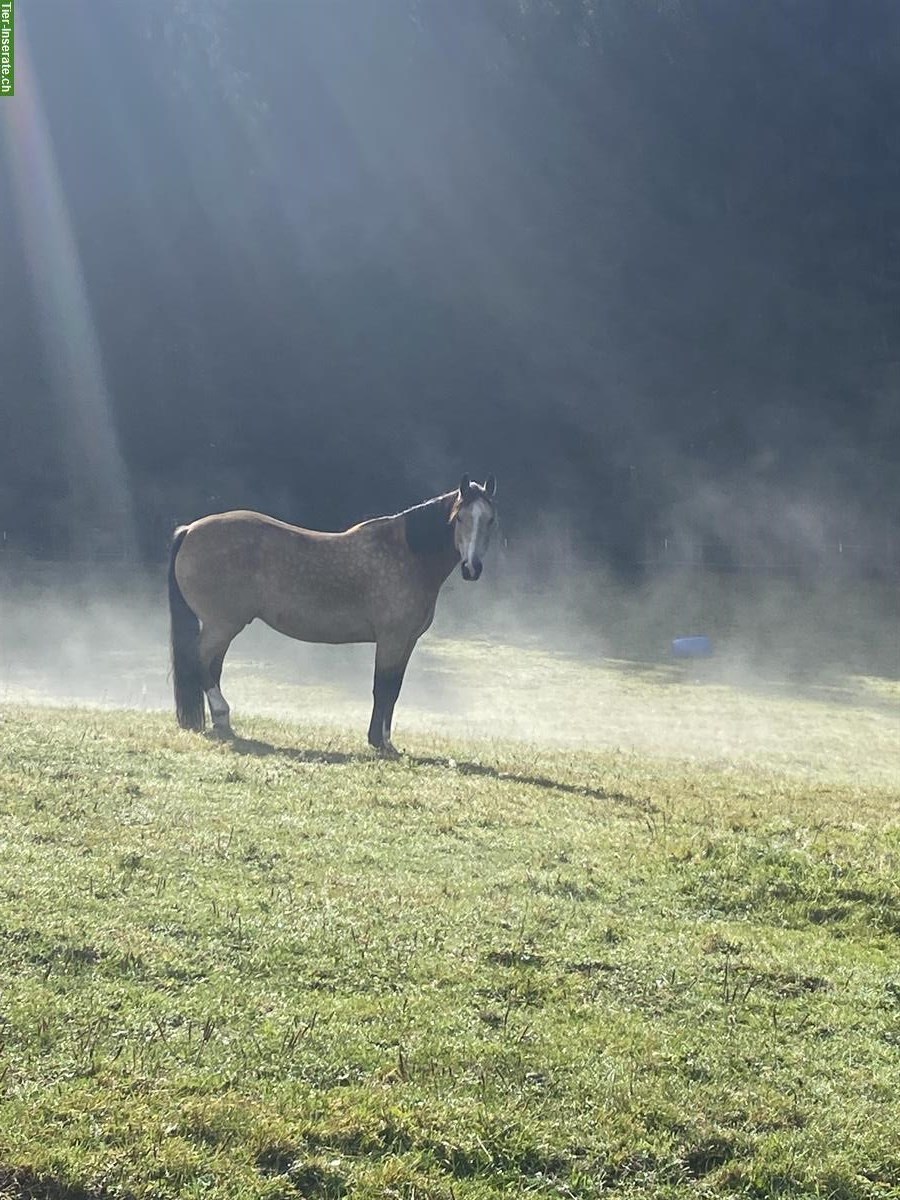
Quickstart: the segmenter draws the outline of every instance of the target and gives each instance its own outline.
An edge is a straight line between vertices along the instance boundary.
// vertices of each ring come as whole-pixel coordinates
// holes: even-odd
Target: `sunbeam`
[[[18,28],[18,61],[21,85],[15,103],[8,105],[0,128],[11,173],[19,223],[40,324],[41,343],[58,418],[57,434],[63,445],[70,495],[69,545],[76,555],[133,558],[136,550],[135,523],[127,471],[119,443],[96,330],[79,253],[55,159],[52,138],[41,101],[38,78],[32,67],[25,21]]]

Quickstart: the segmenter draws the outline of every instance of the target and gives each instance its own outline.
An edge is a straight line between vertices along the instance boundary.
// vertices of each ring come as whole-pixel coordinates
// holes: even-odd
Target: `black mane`
[[[404,518],[405,535],[408,546],[414,553],[423,555],[440,553],[453,548],[453,529],[451,518],[455,496],[452,492],[444,496],[439,496],[403,511],[400,515]]]

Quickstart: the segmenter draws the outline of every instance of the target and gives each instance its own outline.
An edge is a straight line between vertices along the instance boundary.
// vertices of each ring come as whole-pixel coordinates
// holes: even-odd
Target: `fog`
[[[501,544],[492,550],[481,582],[466,584],[455,571],[441,593],[435,625],[420,641],[411,660],[395,717],[395,740],[424,735],[463,740],[472,754],[487,743],[514,743],[525,756],[542,747],[621,752],[707,762],[750,761],[780,769],[896,781],[900,775],[897,747],[900,716],[900,653],[896,589],[827,576],[798,586],[785,580],[677,568],[661,569],[639,586],[579,565],[562,537],[519,556]],[[168,712],[175,728],[169,673],[164,572],[20,562],[16,571],[4,573],[1,597],[0,704],[80,704]],[[255,622],[233,642],[222,679],[237,733],[253,715],[288,720],[285,744],[321,750],[335,731],[356,731],[363,752],[371,700],[373,646],[319,646],[296,643]],[[709,659],[678,661],[671,656],[672,638],[701,633],[711,638],[714,652]],[[858,743],[848,758],[845,739]]]

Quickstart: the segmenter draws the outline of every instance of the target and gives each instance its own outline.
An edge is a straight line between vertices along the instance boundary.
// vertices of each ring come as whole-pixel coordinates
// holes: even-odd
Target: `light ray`
[[[0,123],[32,288],[39,317],[46,371],[59,419],[58,427],[70,491],[70,547],[74,553],[91,557],[99,555],[132,558],[136,552],[135,522],[126,466],[121,452],[97,334],[80,259],[41,98],[24,22],[20,22],[17,35],[19,77],[16,100],[6,103]]]

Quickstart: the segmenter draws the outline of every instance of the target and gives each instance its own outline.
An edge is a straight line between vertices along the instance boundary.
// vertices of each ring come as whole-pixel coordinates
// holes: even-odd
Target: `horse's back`
[[[293,535],[305,535],[313,538],[332,537],[338,535],[322,533],[287,523],[269,515],[251,510],[232,510],[221,513],[213,514],[197,519],[186,527],[190,534],[219,538],[231,538],[249,535],[256,538],[264,531],[271,531],[275,534]]]
[[[274,557],[288,563],[292,557],[302,557],[304,552],[327,551],[329,544],[339,543],[343,534],[316,531],[293,525],[264,514],[248,510],[236,510],[200,518],[188,526],[184,541],[184,552],[198,561],[215,562],[222,566],[230,564],[234,571],[255,570],[267,559]]]

